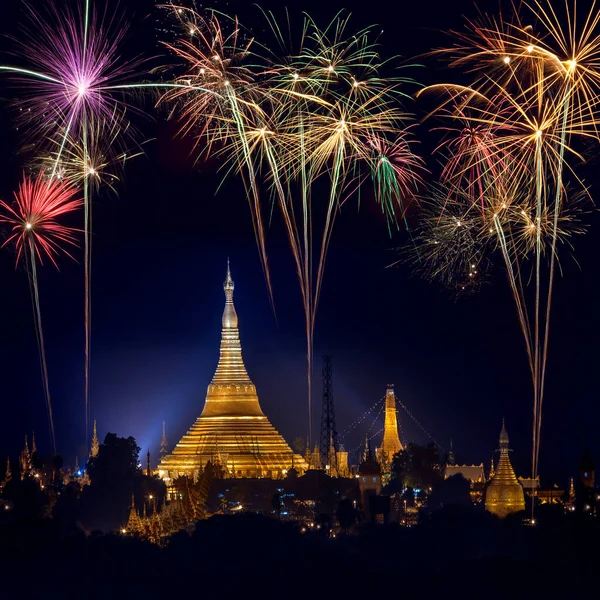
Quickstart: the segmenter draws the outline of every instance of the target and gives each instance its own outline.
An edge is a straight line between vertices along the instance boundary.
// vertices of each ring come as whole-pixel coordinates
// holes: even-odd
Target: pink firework
[[[114,95],[115,89],[121,89],[124,77],[134,71],[140,62],[122,62],[119,48],[126,30],[112,19],[100,18],[89,6],[89,0],[85,0],[74,9],[66,8],[59,10],[55,7],[42,14],[29,7],[30,25],[25,31],[26,38],[16,40],[22,49],[19,57],[25,67],[0,67],[3,71],[14,72],[23,88],[21,105],[23,117],[54,132],[65,133],[76,136],[83,134],[90,122],[99,121],[110,122],[123,115],[123,107]]]
[[[66,214],[75,210],[82,205],[82,201],[77,197],[78,189],[72,185],[55,178],[49,179],[42,171],[35,180],[24,176],[18,190],[15,194],[15,200],[12,205],[0,200],[0,223],[7,223],[11,227],[10,234],[3,246],[14,243],[17,251],[16,263],[28,252],[34,252],[41,263],[45,256],[57,267],[56,257],[61,250],[68,254],[63,245],[75,245],[74,229],[60,223],[59,218]]]

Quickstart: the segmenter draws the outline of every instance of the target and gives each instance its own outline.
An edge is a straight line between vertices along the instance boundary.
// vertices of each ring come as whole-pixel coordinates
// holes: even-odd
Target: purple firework
[[[74,8],[69,6],[59,9],[53,6],[43,13],[35,11],[30,5],[26,4],[31,22],[24,32],[26,37],[17,41],[22,50],[18,56],[25,62],[23,67],[0,67],[0,69],[14,73],[22,86],[21,107],[24,120],[33,122],[51,135],[58,134],[79,137],[95,122],[110,122],[123,116],[125,106],[115,96],[116,90],[127,87],[119,84],[139,66],[140,61],[122,62],[119,48],[127,29],[113,18],[99,17],[96,11],[90,7],[90,0],[81,0]]]

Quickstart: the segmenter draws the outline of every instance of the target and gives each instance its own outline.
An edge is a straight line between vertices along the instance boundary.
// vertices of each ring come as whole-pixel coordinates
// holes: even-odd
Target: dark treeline
[[[541,514],[538,527],[523,527],[519,519],[501,521],[473,508],[446,507],[411,529],[394,526],[362,526],[358,534],[329,539],[318,532],[302,535],[295,526],[255,514],[218,515],[198,523],[193,533],[182,532],[173,536],[165,549],[130,536],[94,533],[86,536],[80,529],[63,527],[59,519],[15,521],[0,528],[3,570],[21,591],[18,597],[31,590],[34,597],[64,598],[79,589],[82,597],[116,597],[128,590],[131,598],[159,598],[181,586],[189,586],[204,598],[257,597],[324,597],[329,594],[352,599],[363,593],[379,594],[382,588],[426,598],[455,597],[485,593],[485,597],[525,598],[540,593],[552,593],[551,598],[559,597],[559,589],[570,590],[570,597],[593,597],[598,581],[597,566],[600,555],[598,524],[573,516]]]

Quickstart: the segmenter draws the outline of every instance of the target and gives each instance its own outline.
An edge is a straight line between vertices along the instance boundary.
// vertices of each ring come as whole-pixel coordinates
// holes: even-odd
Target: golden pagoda
[[[486,490],[485,499],[485,509],[498,517],[503,518],[510,514],[525,510],[525,504],[523,488],[517,479],[510,461],[508,444],[509,440],[503,420],[501,433],[499,438],[500,452],[500,456],[493,476]]]
[[[388,385],[385,401],[385,414],[383,438],[381,447],[376,452],[379,462],[386,465],[390,465],[394,454],[401,451],[403,447],[399,438],[398,430],[396,405],[394,389],[393,385]]]
[[[224,283],[225,307],[222,318],[222,331],[219,362],[212,380],[208,387],[203,411],[191,428],[183,437],[170,454],[163,456],[158,467],[160,476],[168,484],[176,477],[186,475],[196,478],[208,462],[218,462],[228,476],[281,478],[293,466],[301,472],[309,468],[303,456],[295,455],[284,439],[269,421],[261,409],[255,387],[248,375],[243,361],[238,326],[238,318],[233,301],[234,286],[228,263],[226,279]]]

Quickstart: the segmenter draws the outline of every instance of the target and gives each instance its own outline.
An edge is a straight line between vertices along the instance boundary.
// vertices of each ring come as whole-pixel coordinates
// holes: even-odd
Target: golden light
[[[532,53],[534,49],[533,45],[531,45],[527,46],[527,52]]]
[[[88,174],[93,176],[94,175],[96,174],[96,171],[94,167],[89,167]]]
[[[25,227],[27,230],[31,230],[32,228],[32,224],[30,222],[26,222]]]
[[[541,129],[537,129],[535,134],[536,138],[540,138],[542,135],[542,131]]]
[[[510,62],[510,58],[509,56],[505,56],[503,59],[503,61],[505,64],[509,64]]]
[[[355,80],[354,79],[353,85],[355,88],[359,86],[359,82],[358,82]]]
[[[577,66],[577,64],[576,60],[572,59],[570,60],[568,60],[564,63],[566,64],[569,71],[573,71]]]
[[[299,74],[298,73],[294,73],[293,76],[294,80],[298,80],[299,76]]]
[[[203,67],[201,68],[200,69],[200,74],[203,75],[205,74],[205,68]]]
[[[230,83],[229,80],[225,80],[224,84],[225,86],[229,86]]]
[[[328,71],[330,72],[334,72],[334,68],[333,65],[330,64],[328,67]]]
[[[214,55],[213,58],[213,60],[217,61],[221,60],[220,59],[219,55]]]
[[[122,534],[126,534],[126,529],[124,528],[122,528],[121,531]]]
[[[151,500],[153,499],[153,495],[151,493],[149,496],[150,501]]]

